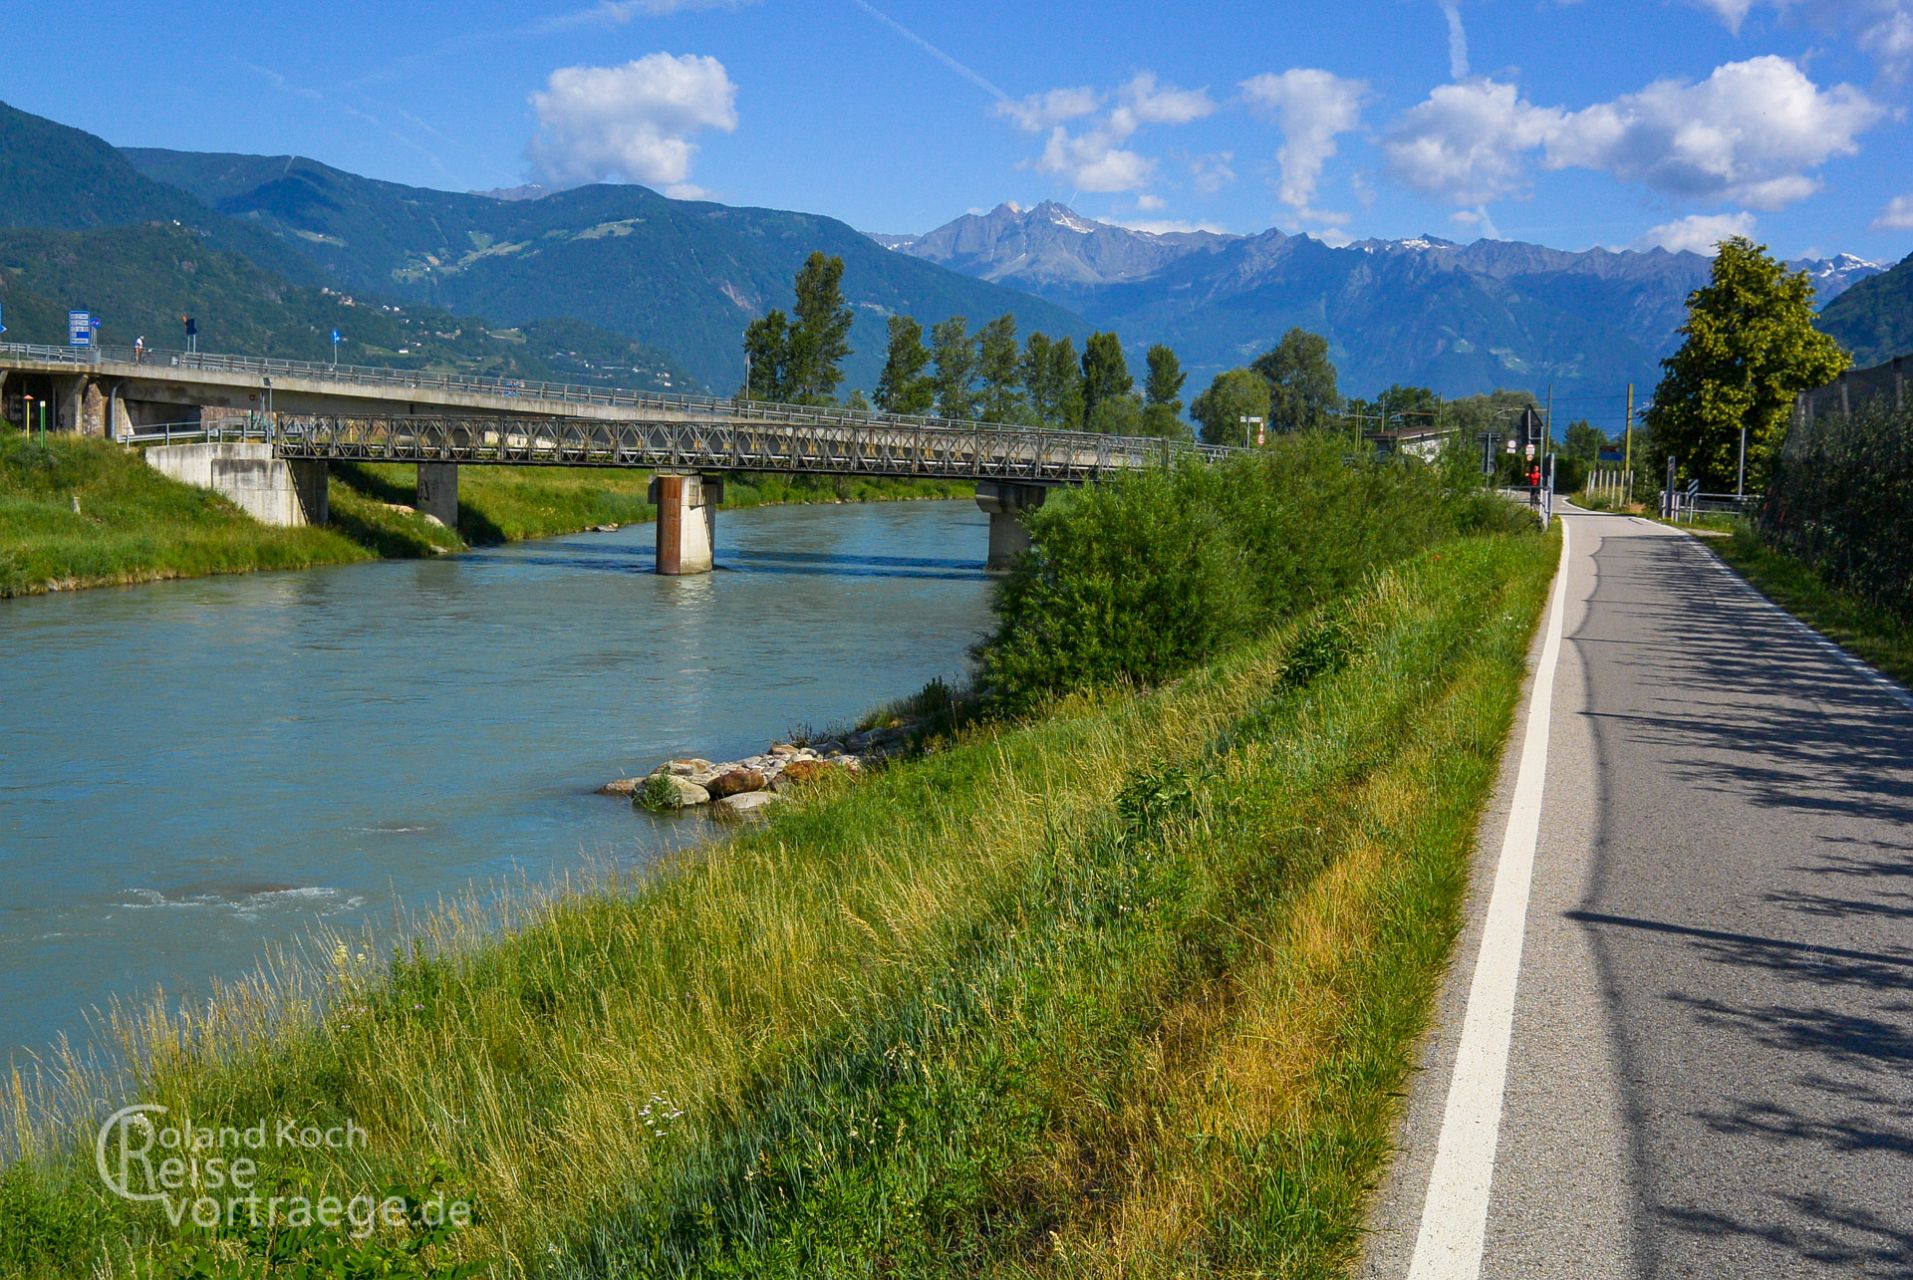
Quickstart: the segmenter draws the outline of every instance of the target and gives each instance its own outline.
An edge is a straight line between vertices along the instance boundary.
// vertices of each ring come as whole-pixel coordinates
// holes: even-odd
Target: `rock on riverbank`
[[[841,774],[856,775],[869,765],[901,751],[909,740],[910,726],[901,724],[879,729],[862,730],[803,743],[774,742],[766,752],[735,761],[717,762],[696,756],[665,761],[647,775],[614,780],[598,789],[601,794],[629,797],[634,806],[657,812],[703,808],[720,817],[760,812],[793,787]]]

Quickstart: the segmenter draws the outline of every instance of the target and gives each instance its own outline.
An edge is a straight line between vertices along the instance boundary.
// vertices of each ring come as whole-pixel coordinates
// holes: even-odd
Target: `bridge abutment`
[[[649,498],[656,507],[656,572],[662,575],[676,576],[708,573],[713,569],[716,513],[722,498],[722,480],[715,477],[660,472],[651,479]]]
[[[455,463],[421,462],[416,465],[416,490],[415,509],[421,513],[433,516],[449,529],[456,529],[458,522],[458,467]]]
[[[286,461],[297,506],[303,514],[305,523],[316,526],[329,524],[329,464],[323,459],[304,460],[294,459]]]
[[[985,480],[977,483],[976,499],[979,507],[990,516],[987,569],[992,572],[1007,571],[1031,545],[1030,536],[1020,517],[1020,513],[1041,507],[1049,490],[1044,486]]]

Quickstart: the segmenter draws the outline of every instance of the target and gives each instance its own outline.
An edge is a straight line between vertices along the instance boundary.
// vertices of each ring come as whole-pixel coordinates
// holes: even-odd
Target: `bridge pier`
[[[456,530],[458,523],[458,467],[456,463],[419,462],[416,467],[416,488],[415,509],[421,513],[433,516],[449,529]]]
[[[978,506],[990,516],[987,569],[992,572],[1007,571],[1031,545],[1030,536],[1020,517],[1021,512],[1033,510],[1042,505],[1049,491],[1046,486],[984,480],[977,483],[976,498]]]
[[[650,480],[649,499],[657,507],[656,534],[656,573],[663,575],[693,575],[711,572],[714,562],[715,520],[722,497],[722,480],[716,477],[659,472]]]

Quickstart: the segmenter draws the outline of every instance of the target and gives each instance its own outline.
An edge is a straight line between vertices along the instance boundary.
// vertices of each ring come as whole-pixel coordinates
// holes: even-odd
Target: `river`
[[[24,1063],[63,1033],[81,1039],[88,1009],[156,989],[187,998],[254,967],[270,946],[311,936],[315,926],[353,931],[465,891],[523,877],[537,884],[591,860],[638,864],[713,829],[703,816],[650,817],[592,788],[675,755],[743,756],[797,726],[850,722],[875,705],[966,669],[968,647],[988,624],[987,519],[969,501],[775,508],[720,514],[717,574],[682,579],[654,576],[650,526],[496,548],[457,557],[209,579],[0,602],[0,975],[0,1056]]]

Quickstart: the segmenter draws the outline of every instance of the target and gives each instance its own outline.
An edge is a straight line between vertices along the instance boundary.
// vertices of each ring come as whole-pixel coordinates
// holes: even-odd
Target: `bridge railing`
[[[797,423],[876,430],[891,428],[969,432],[991,430],[1049,437],[1080,437],[1084,443],[1117,439],[1086,432],[1066,433],[1002,423],[986,423],[924,415],[895,415],[829,406],[795,405],[766,401],[629,390],[588,385],[485,378],[461,374],[214,353],[145,351],[137,362],[134,348],[108,346],[81,348],[28,344],[0,344],[0,356],[76,367],[110,363],[213,373],[292,377],[334,384],[348,394],[353,387],[446,392],[530,401],[533,405],[557,403],[614,409],[719,423],[752,421],[770,424]],[[1226,446],[1194,446],[1212,460],[1229,452]],[[549,416],[534,409],[528,416]]]

